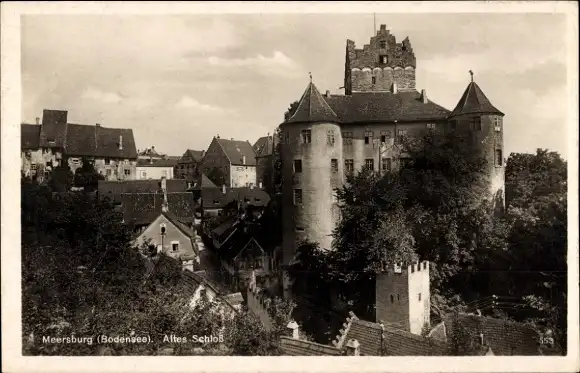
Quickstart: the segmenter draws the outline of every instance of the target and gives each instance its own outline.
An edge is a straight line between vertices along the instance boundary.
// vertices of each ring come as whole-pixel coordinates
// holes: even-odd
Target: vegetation
[[[131,246],[131,234],[109,202],[96,199],[93,193],[79,192],[54,192],[49,185],[41,185],[28,179],[22,179],[22,299],[23,355],[156,355],[160,354],[189,355],[193,354],[248,355],[276,354],[281,325],[273,332],[266,331],[258,320],[244,310],[230,319],[218,311],[218,302],[202,298],[193,309],[188,306],[193,290],[181,280],[182,270],[178,264],[173,265],[153,258],[154,250],[146,243],[140,252]],[[163,340],[165,336],[190,337],[194,335],[224,335],[223,343],[172,343]],[[96,344],[96,338],[100,335],[141,338],[149,337],[152,343]],[[42,337],[93,337],[92,343],[43,343]]]

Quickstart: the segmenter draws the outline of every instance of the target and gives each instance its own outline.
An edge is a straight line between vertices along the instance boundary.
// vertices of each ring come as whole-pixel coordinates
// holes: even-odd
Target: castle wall
[[[333,218],[333,214],[328,212],[335,210],[334,188],[341,186],[344,180],[341,132],[339,125],[328,123],[318,123],[316,124],[294,124],[288,125],[283,128],[285,138],[282,145],[282,161],[283,191],[282,202],[284,207],[283,226],[284,258],[283,262],[287,264],[293,257],[297,240],[306,239],[318,242],[323,249],[330,249],[332,241],[332,232],[336,222]],[[304,143],[301,136],[303,130],[311,130],[311,143]],[[302,165],[302,172],[294,172],[294,160],[300,160]],[[300,190],[302,195],[302,203],[295,203],[295,190]],[[334,144],[330,145],[328,141],[329,130],[334,135]],[[336,160],[336,168],[332,170],[332,160]]]
[[[416,88],[415,83],[415,68],[410,65],[405,67],[387,67],[383,68],[379,67],[370,68],[372,67],[352,68],[351,72],[352,88],[352,92],[371,92],[390,91],[394,82],[399,90],[413,90]]]
[[[421,262],[401,269],[401,273],[396,273],[392,268],[383,273],[377,275],[375,284],[376,296],[375,300],[376,312],[376,322],[382,322],[388,325],[401,329],[406,330],[414,334],[421,334],[424,323],[429,323],[430,305],[429,270],[429,262]]]
[[[259,289],[254,286],[248,286],[247,293],[247,304],[248,310],[258,318],[262,323],[265,329],[269,331],[273,329],[274,323],[268,311],[266,303],[267,299],[259,293]]]

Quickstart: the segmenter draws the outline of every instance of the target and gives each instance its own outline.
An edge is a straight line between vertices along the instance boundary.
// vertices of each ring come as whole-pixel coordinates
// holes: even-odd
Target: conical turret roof
[[[332,122],[336,123],[340,122],[338,117],[322,96],[314,84],[310,82],[303,94],[300,100],[297,108],[294,114],[286,123],[323,122]]]
[[[450,116],[455,116],[467,114],[494,114],[505,115],[500,111],[494,107],[478,85],[472,81],[468,86],[460,100]]]

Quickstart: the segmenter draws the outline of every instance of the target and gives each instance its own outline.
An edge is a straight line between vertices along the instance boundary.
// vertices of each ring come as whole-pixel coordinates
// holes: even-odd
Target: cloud
[[[227,68],[236,67],[241,67],[251,69],[265,70],[269,73],[278,72],[284,75],[295,73],[299,70],[299,65],[291,58],[282,52],[278,51],[274,51],[271,57],[260,54],[252,57],[240,58],[225,58],[217,56],[212,56],[207,59],[208,64],[215,67],[223,67]]]
[[[121,96],[117,93],[113,92],[105,92],[93,87],[90,87],[83,91],[84,92],[80,96],[84,99],[99,101],[103,103],[113,103],[118,104],[123,100]]]
[[[222,112],[226,111],[222,108],[202,103],[195,99],[191,97],[186,95],[187,96],[182,96],[180,100],[175,104],[176,108],[187,109],[193,109],[208,112]]]

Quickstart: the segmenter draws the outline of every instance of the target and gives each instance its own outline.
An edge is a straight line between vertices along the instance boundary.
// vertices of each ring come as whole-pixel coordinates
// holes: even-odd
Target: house
[[[97,192],[100,198],[104,198],[106,197],[117,203],[121,203],[122,197],[125,194],[148,193],[157,193],[162,191],[162,187],[161,178],[158,179],[121,181],[113,181],[99,180]],[[187,191],[187,184],[185,180],[174,179],[166,180],[167,194],[179,193],[183,193]]]
[[[190,182],[199,182],[198,178],[201,171],[201,164],[205,154],[205,150],[200,151],[196,150],[187,149],[183,155],[179,159],[175,168],[174,175],[175,178],[184,179]]]
[[[224,185],[220,188],[214,188],[210,187],[201,189],[201,202],[204,218],[220,216],[225,208],[233,203],[237,203],[242,206],[245,205],[251,205],[262,208],[266,207],[270,200],[270,196],[263,189],[251,187],[228,188]]]
[[[207,150],[203,159],[203,171],[212,181],[218,185],[225,185],[228,187],[248,187],[256,185],[256,155],[252,146],[248,141],[242,141],[233,139],[228,140],[218,137],[214,137]]]
[[[137,158],[137,153],[132,129],[102,127],[98,122],[95,126],[68,123],[68,111],[43,109],[42,123],[38,117],[35,124],[21,124],[21,171],[26,176],[32,176],[43,179],[58,165],[68,164],[73,173],[82,166],[83,159],[94,162],[95,169],[108,180],[130,180],[135,179],[135,170]]]
[[[273,153],[275,144],[274,141],[274,137],[269,134],[267,136],[259,138],[253,146],[256,156],[256,179],[258,185],[271,186],[273,182],[271,179],[274,165],[273,164]]]
[[[138,159],[141,160],[157,160],[164,159],[166,155],[162,154],[161,154],[156,151],[154,146],[150,147],[152,148],[148,148],[138,151]]]
[[[136,177],[138,180],[155,179],[165,178],[168,179],[174,179],[174,169],[177,164],[177,160],[168,158],[154,159],[138,159],[136,169],[137,172]]]

